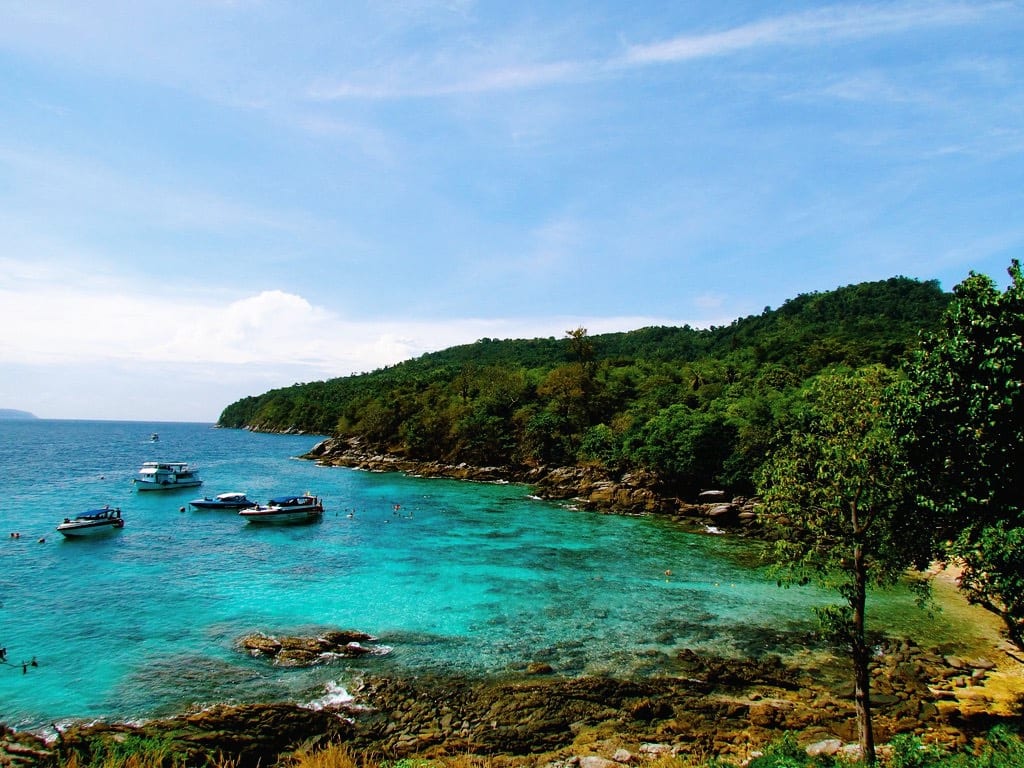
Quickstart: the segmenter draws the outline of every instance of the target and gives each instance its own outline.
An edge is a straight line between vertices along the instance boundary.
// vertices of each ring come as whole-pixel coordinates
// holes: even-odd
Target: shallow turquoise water
[[[671,671],[671,655],[685,646],[754,655],[798,648],[815,625],[809,606],[825,602],[814,590],[780,590],[756,565],[749,544],[733,538],[690,533],[664,521],[581,512],[530,498],[526,487],[420,479],[323,467],[293,458],[314,446],[317,437],[264,435],[194,424],[40,421],[0,423],[0,641],[13,665],[0,666],[0,722],[35,728],[70,718],[142,718],[218,701],[284,699],[311,702],[364,673],[404,671],[492,675],[523,669],[530,661],[545,660],[561,673],[657,674]],[[323,628],[350,628],[368,631],[393,650],[384,656],[336,662],[305,670],[277,668],[239,652],[234,641],[248,632],[299,633]],[[248,525],[232,512],[192,511],[188,499],[238,489],[259,500],[308,489],[324,498],[327,512],[319,524],[275,529]],[[971,630],[949,615],[929,620],[900,592],[879,601],[880,625],[937,639],[963,639]],[[205,486],[168,493],[134,491],[131,480],[143,460],[184,460],[198,464]],[[65,541],[53,529],[63,516],[108,503],[123,509],[125,530],[99,540]],[[40,665],[23,674],[20,663],[34,657]]]

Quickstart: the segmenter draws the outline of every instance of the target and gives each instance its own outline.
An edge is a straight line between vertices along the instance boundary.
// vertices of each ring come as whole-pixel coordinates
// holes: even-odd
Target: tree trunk
[[[855,679],[855,706],[858,723],[858,737],[862,760],[867,766],[875,765],[876,759],[870,701],[870,674],[869,670],[870,652],[865,641],[865,610],[867,581],[866,564],[862,547],[858,544],[854,551],[855,587],[851,602],[853,611],[852,642],[852,657]]]

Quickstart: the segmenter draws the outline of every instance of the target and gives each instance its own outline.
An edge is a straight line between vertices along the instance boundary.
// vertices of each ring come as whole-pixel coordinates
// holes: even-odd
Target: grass
[[[882,752],[877,768],[1024,768],[1024,741],[1019,734],[999,725],[971,748],[951,752],[927,745],[915,736],[897,736]],[[278,768],[502,768],[531,765],[529,758],[492,757],[469,755],[428,759],[416,757],[387,760],[356,754],[346,745],[341,744],[282,758]],[[194,768],[184,755],[176,752],[173,743],[158,739],[129,736],[121,741],[98,741],[91,744],[88,753],[73,752],[62,764],[60,768]],[[842,756],[809,757],[792,734],[786,734],[765,748],[763,753],[746,763],[746,768],[855,768],[863,764]],[[737,764],[723,759],[664,755],[641,763],[642,768],[731,768]],[[207,768],[237,768],[237,760],[221,756],[208,761]]]

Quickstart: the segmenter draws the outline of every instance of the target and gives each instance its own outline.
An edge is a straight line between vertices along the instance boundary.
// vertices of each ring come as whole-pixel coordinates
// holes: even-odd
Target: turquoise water
[[[404,671],[494,675],[521,670],[531,661],[548,661],[560,674],[670,674],[672,654],[685,647],[751,655],[799,648],[815,625],[809,607],[825,600],[812,590],[780,589],[757,567],[749,544],[738,539],[688,532],[662,520],[586,513],[530,498],[527,487],[424,479],[323,467],[294,458],[316,444],[317,437],[264,435],[194,424],[52,421],[0,422],[0,640],[13,664],[0,666],[0,721],[21,727],[40,727],[74,718],[135,719],[169,714],[203,704],[280,699],[314,702],[367,673]],[[391,653],[302,669],[280,668],[238,652],[235,640],[248,632],[302,633],[324,628],[349,628],[372,632]],[[274,495],[309,490],[324,498],[327,512],[319,524],[279,528],[248,525],[233,512],[190,510],[188,499],[233,490],[262,501]],[[963,637],[970,630],[949,614],[929,620],[901,593],[886,598],[881,625],[938,639]],[[130,482],[141,462],[152,459],[193,461],[205,482],[202,488],[139,494]],[[105,504],[122,508],[126,528],[100,540],[65,541],[53,529],[64,516]],[[39,665],[22,674],[21,662],[35,657]]]

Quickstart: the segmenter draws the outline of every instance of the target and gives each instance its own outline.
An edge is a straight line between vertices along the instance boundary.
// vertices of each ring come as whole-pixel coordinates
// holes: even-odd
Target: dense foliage
[[[914,500],[914,475],[908,463],[903,441],[892,428],[890,397],[896,374],[878,364],[850,373],[823,375],[810,387],[804,408],[785,441],[767,460],[758,474],[766,519],[779,521],[768,557],[785,579],[797,583],[814,582],[837,593],[843,602],[821,612],[828,631],[848,648],[854,671],[854,692],[861,753],[869,764],[876,760],[871,715],[869,662],[872,654],[866,638],[866,598],[869,586],[894,586],[909,567],[926,568],[934,550],[929,537],[933,529],[920,515]]]
[[[763,463],[772,435],[786,422],[800,389],[822,371],[835,366],[856,367],[871,363],[894,365],[916,344],[920,331],[934,328],[949,299],[936,283],[896,278],[799,296],[776,309],[701,331],[690,327],[652,327],[630,332],[587,336],[584,329],[571,330],[565,339],[484,340],[438,352],[370,373],[279,389],[238,401],[222,412],[220,425],[279,431],[288,429],[361,438],[367,446],[415,459],[522,467],[590,463],[616,470],[643,468],[656,472],[667,488],[684,495],[713,484],[739,491],[751,490],[754,470]]]
[[[1009,269],[1012,284],[1001,293],[988,276],[972,274],[954,289],[954,298],[936,331],[928,335],[907,367],[909,396],[904,432],[913,437],[913,461],[921,477],[920,487],[922,506],[943,518],[950,543],[946,554],[962,567],[961,587],[970,600],[1001,616],[1012,640],[1024,649],[1024,273],[1016,260]]]

